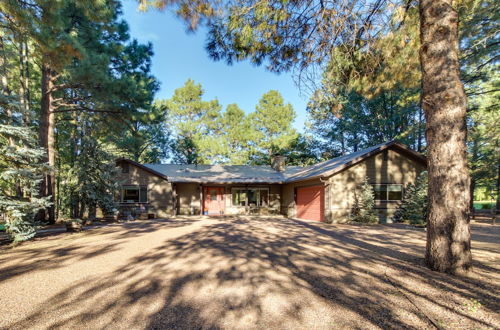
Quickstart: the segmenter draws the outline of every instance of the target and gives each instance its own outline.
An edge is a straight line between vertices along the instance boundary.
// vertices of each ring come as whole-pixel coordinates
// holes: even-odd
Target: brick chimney
[[[285,169],[285,165],[286,157],[278,154],[276,154],[271,157],[271,167],[275,170],[279,172],[283,172]]]

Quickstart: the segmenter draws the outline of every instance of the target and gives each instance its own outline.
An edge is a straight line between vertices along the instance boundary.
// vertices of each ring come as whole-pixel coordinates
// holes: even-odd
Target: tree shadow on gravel
[[[230,219],[214,219],[209,224],[174,239],[168,239],[146,253],[130,258],[125,264],[114,271],[77,282],[47,300],[27,317],[9,326],[9,328],[24,328],[36,325],[41,327],[64,328],[82,326],[105,328],[190,329],[248,328],[402,328],[419,329],[432,327],[425,313],[446,325],[466,327],[498,327],[497,320],[490,317],[498,310],[497,287],[486,278],[459,278],[432,272],[423,267],[421,257],[423,252],[421,233],[381,226],[373,227],[336,226],[285,219],[237,217]],[[462,307],[466,299],[480,299],[483,307],[479,312],[470,312]],[[45,315],[59,315],[55,320],[46,319]]]
[[[66,264],[97,257],[118,250],[121,243],[125,240],[158,230],[160,228],[177,228],[190,225],[197,221],[193,219],[186,219],[174,220],[159,219],[155,220],[128,222],[103,226],[94,226],[80,233],[57,232],[52,235],[46,235],[41,240],[29,241],[14,248],[4,247],[0,252],[0,283],[31,271],[40,271],[64,267]],[[99,237],[98,242],[86,242],[85,239]],[[62,243],[58,241],[63,239],[62,244],[50,244],[52,241]],[[5,260],[14,260],[15,262],[7,264]]]

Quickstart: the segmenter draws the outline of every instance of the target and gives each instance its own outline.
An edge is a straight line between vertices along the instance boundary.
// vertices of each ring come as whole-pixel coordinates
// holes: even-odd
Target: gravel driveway
[[[425,231],[401,226],[372,226],[332,225],[279,218],[236,217],[223,219],[192,218],[135,222],[98,228],[80,234],[60,234],[24,244],[13,249],[1,248],[0,253],[0,329],[52,328],[191,329],[246,329],[419,328],[499,328],[499,227],[488,225],[475,225],[473,242],[475,265],[474,273],[468,278],[453,277],[428,271],[422,264],[425,239]]]

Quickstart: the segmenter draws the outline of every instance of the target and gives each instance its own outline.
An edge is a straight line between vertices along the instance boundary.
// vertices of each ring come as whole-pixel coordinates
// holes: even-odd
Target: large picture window
[[[403,188],[402,184],[375,184],[371,186],[373,186],[374,196],[375,200],[384,201],[398,201],[402,200],[403,194]]]
[[[123,186],[121,196],[122,196],[121,201],[123,203],[148,203],[147,188],[146,186],[137,186],[133,185],[135,186]]]
[[[269,204],[269,188],[232,188],[232,206],[240,206],[263,207],[267,207]]]
[[[244,189],[233,189],[232,192],[232,205],[235,206],[245,206],[247,197],[246,196],[246,190]]]

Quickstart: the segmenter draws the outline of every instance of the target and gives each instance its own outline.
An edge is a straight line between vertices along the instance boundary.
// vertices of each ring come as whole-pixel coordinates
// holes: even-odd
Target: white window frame
[[[386,189],[386,199],[380,199],[374,198],[375,201],[386,202],[392,202],[401,201],[403,198],[404,192],[404,188],[403,184],[397,183],[379,183],[375,184],[371,184],[374,194],[375,196],[375,186],[399,186],[401,189],[401,199],[399,199],[393,200],[389,199],[389,191],[390,190]]]
[[[254,190],[267,191],[267,206],[257,205],[254,207],[269,207],[270,194],[269,190],[270,191],[269,187],[248,187],[250,188],[242,187],[232,187],[231,190],[231,206],[236,207],[245,207],[249,206],[248,203],[248,191]],[[241,191],[239,190],[247,192],[246,193],[246,196],[244,205],[235,205],[234,202],[233,193],[234,195],[235,191]],[[259,197],[258,204],[260,204],[260,199]]]
[[[149,190],[147,186],[145,185],[124,185],[121,187],[120,196],[120,203],[127,204],[144,204],[149,203]],[[138,201],[134,201],[126,200],[124,199],[125,195],[125,191],[126,189],[131,190],[138,190]],[[145,202],[141,202],[141,189],[145,187],[146,195],[146,200]]]

